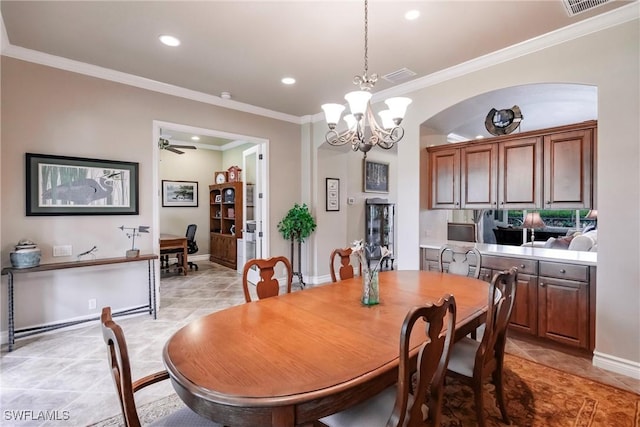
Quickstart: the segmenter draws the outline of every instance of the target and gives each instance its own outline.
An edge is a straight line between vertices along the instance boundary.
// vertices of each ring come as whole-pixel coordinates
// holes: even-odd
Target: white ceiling
[[[364,1],[11,1],[3,0],[0,5],[8,42],[3,44],[3,51],[36,51],[133,75],[215,96],[227,90],[234,101],[298,117],[317,114],[324,102],[343,102],[344,93],[354,89],[352,77],[363,72],[364,57]],[[405,67],[415,72],[417,79],[612,10],[637,0],[617,0],[572,17],[568,16],[561,0],[444,1],[371,1],[369,5],[369,72],[384,75]],[[582,93],[577,87],[555,88],[550,93],[522,88],[515,92],[499,93],[484,100],[477,99],[461,111],[444,112],[430,124],[443,132],[476,135],[478,121],[484,129],[484,118],[490,108],[508,108],[518,103],[525,117],[522,127],[535,126],[533,120],[563,110],[571,110],[585,99],[592,102],[594,88]],[[171,34],[181,39],[182,46],[170,48],[158,43],[160,34]],[[415,21],[405,21],[404,12],[418,9],[422,15]],[[394,85],[380,78],[374,91],[391,90]],[[287,75],[297,79],[295,86],[285,86],[279,80]]]

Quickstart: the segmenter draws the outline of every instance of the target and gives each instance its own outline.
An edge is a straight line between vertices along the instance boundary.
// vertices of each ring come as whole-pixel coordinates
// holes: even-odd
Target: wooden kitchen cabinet
[[[498,209],[529,209],[541,206],[542,202],[542,137],[524,137],[498,143],[499,154],[498,175]]]
[[[498,150],[495,144],[481,144],[464,147],[461,151],[461,160],[460,179],[461,187],[460,191],[461,205],[461,209],[495,209],[497,205],[496,190],[497,190]]]
[[[582,123],[486,139],[481,143],[474,141],[427,148],[429,155],[429,209],[584,209],[593,207],[596,167],[594,144],[597,124],[594,120]]]
[[[489,255],[482,253],[481,279],[490,282],[495,273],[516,266],[518,270],[516,297],[510,322],[509,329],[583,350],[593,351],[595,344],[595,306],[596,266],[520,258],[511,256]],[[437,249],[429,248],[422,248],[422,270],[437,270]]]
[[[579,209],[592,207],[593,168],[592,163],[593,128],[562,132],[558,132],[544,136],[544,209]]]
[[[440,150],[430,153],[429,162],[431,172],[429,189],[431,194],[429,198],[431,208],[438,209],[456,209],[460,208],[460,150],[456,148],[450,149]]]

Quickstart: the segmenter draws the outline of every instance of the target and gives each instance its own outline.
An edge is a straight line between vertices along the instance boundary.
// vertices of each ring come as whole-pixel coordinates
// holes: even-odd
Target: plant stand
[[[304,289],[305,285],[301,271],[301,244],[298,240],[298,264],[297,271],[292,271],[292,275],[297,277],[301,288]],[[291,240],[291,265],[293,269],[294,263],[294,241],[297,240],[292,237]]]

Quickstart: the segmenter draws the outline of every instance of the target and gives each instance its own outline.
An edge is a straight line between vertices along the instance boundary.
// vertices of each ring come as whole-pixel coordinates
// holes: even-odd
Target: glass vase
[[[362,304],[369,306],[370,305],[375,305],[379,303],[379,278],[377,270],[371,271],[367,270],[363,272],[362,280],[363,284],[363,291],[361,300]]]

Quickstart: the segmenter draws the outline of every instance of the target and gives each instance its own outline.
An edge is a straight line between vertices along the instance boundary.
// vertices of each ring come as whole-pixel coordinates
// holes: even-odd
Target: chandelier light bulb
[[[391,114],[392,119],[399,124],[404,118],[408,106],[413,101],[409,98],[403,97],[396,97],[385,100],[385,104],[389,107]]]
[[[344,116],[344,121],[346,122],[348,130],[355,130],[357,126],[357,121],[353,114],[348,114]]]
[[[364,91],[353,91],[345,94],[345,100],[349,103],[349,107],[351,112],[354,116],[358,117],[358,115],[363,116],[365,113],[372,95],[370,92]]]
[[[391,129],[395,127],[396,125],[393,119],[391,110],[383,110],[378,113],[382,121],[382,127],[385,129]]]
[[[324,110],[326,120],[329,126],[335,126],[339,122],[341,115],[345,108],[345,106],[340,104],[332,103],[327,103],[329,104],[324,104],[320,107]]]

